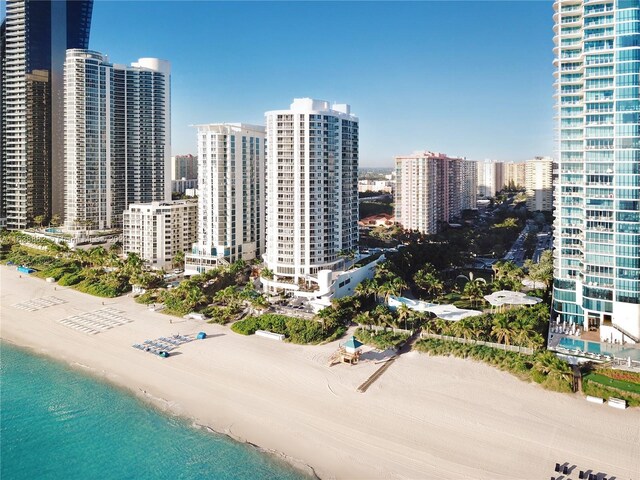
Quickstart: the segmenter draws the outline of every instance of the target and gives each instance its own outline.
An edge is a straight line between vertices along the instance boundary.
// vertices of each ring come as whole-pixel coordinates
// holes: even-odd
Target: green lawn
[[[590,373],[583,378],[586,380],[601,384],[605,386],[612,387],[624,391],[636,394],[640,394],[640,384],[621,380],[613,379],[606,376],[595,373]]]

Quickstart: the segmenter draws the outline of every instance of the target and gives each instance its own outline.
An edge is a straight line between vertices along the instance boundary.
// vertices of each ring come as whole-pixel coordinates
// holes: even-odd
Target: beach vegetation
[[[541,303],[536,305],[514,308],[502,313],[477,315],[453,322],[438,318],[423,322],[423,328],[425,332],[448,336],[460,337],[469,340],[477,340],[538,349],[544,346],[548,328],[548,305]]]
[[[593,382],[612,388],[635,394],[640,395],[640,382],[615,378],[613,378],[607,374],[601,373],[602,369],[597,372],[589,373],[583,378],[583,381]]]
[[[405,342],[409,337],[408,333],[396,332],[389,330],[382,330],[376,331],[363,328],[359,328],[355,330],[355,335],[358,340],[364,344],[374,347],[380,350],[396,349]]]
[[[519,353],[490,348],[482,345],[466,344],[451,341],[436,339],[421,339],[413,347],[418,351],[432,355],[445,356],[452,356],[480,361],[505,371],[509,372],[523,380],[538,383],[547,389],[567,393],[572,391],[572,371],[570,365],[557,357],[553,353],[548,351],[538,352],[533,355],[524,355]]]
[[[148,305],[155,303],[160,303],[159,296],[159,291],[149,290],[142,294],[138,295],[133,299],[138,303]]]
[[[298,344],[316,344],[333,339],[340,332],[344,335],[344,326],[341,330],[339,325],[331,325],[331,328],[319,321],[302,319],[278,314],[267,313],[259,316],[249,316],[241,320],[234,323],[231,328],[234,332],[245,335],[250,335],[254,334],[256,330],[263,330],[284,335],[287,341]]]
[[[588,374],[583,378],[582,385],[582,390],[583,394],[602,398],[606,400],[612,397],[625,400],[630,407],[640,407],[640,392],[637,391],[638,383],[627,382],[617,383],[610,382],[612,379],[607,376],[598,374]]]

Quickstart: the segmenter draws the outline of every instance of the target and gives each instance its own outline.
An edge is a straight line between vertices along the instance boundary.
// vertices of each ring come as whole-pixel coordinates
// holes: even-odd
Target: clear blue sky
[[[163,1],[143,2],[95,0],[89,48],[105,53],[115,63],[130,63],[140,57],[159,57],[172,62],[172,96],[173,154],[196,153],[195,131],[190,124],[217,122],[264,123],[264,111],[287,108],[294,97],[310,97],[351,104],[353,112],[360,117],[360,166],[392,166],[393,156],[424,148],[474,159],[523,160],[538,155],[553,155],[552,1],[403,2],[263,2]]]

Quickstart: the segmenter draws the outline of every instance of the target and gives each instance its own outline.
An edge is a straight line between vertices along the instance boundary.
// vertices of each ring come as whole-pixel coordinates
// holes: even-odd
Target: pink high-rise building
[[[426,151],[406,156],[395,157],[396,171],[395,214],[396,220],[404,229],[417,230],[426,234],[433,234],[440,230],[443,223],[448,223],[460,216],[462,210],[475,207],[475,185],[477,181],[477,173],[475,163],[461,158],[449,157],[445,154]]]

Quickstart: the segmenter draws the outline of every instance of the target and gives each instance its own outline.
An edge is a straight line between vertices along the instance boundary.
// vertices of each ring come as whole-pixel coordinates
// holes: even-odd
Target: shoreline
[[[57,357],[38,351],[32,346],[19,344],[5,338],[0,335],[1,342],[9,344],[14,348],[23,350],[30,355],[45,359],[57,363],[78,373],[89,377],[98,382],[106,384],[110,387],[115,389],[140,401],[146,408],[150,408],[165,416],[171,416],[180,419],[190,427],[206,431],[207,433],[224,437],[230,441],[251,447],[268,456],[277,462],[285,464],[289,467],[311,478],[320,480],[313,467],[300,460],[288,456],[282,452],[267,449],[235,435],[231,432],[224,432],[218,431],[208,425],[198,423],[195,417],[179,414],[172,410],[170,400],[156,396],[145,390],[135,390],[124,384],[114,382],[108,378],[105,372],[97,372],[93,367],[76,362],[66,362]]]
[[[377,368],[376,357],[355,366],[339,365],[329,368],[326,362],[340,342],[316,346],[302,346],[234,334],[229,328],[193,320],[171,324],[172,317],[153,312],[129,298],[101,299],[31,277],[18,278],[17,271],[2,265],[0,339],[74,366],[133,394],[160,410],[275,456],[303,472],[321,478],[450,478],[488,479],[541,478],[552,475],[555,462],[568,461],[582,469],[592,469],[614,477],[640,480],[640,460],[636,454],[640,439],[640,411],[622,411],[591,404],[574,396],[550,392],[480,363],[446,357],[432,357],[414,352],[401,356],[364,395],[355,390]],[[90,336],[58,323],[65,317],[112,307],[133,322]],[[164,360],[132,348],[131,344],[176,333],[191,334],[203,330],[209,338],[181,345],[174,356]],[[14,307],[21,302],[51,296],[64,302],[31,313]]]

